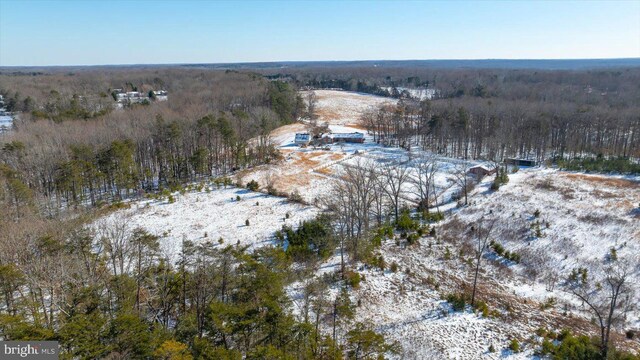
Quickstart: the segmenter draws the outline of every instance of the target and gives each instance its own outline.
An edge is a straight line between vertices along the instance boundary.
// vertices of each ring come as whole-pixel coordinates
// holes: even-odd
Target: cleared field
[[[273,236],[275,231],[280,229],[283,225],[296,226],[302,221],[314,217],[317,212],[316,208],[289,202],[285,199],[237,188],[217,189],[213,188],[209,191],[188,192],[183,195],[176,193],[174,203],[152,200],[133,202],[130,208],[118,211],[98,221],[95,226],[99,234],[101,228],[112,228],[116,226],[122,226],[128,229],[142,228],[151,233],[160,237],[161,248],[164,255],[173,260],[177,259],[183,239],[199,243],[209,241],[216,246],[239,245],[254,248],[273,244]],[[249,227],[245,224],[249,219]],[[223,242],[219,243],[221,237]]]

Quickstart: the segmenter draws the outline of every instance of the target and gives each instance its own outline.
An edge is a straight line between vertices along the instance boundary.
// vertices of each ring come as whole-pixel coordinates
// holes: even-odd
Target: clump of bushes
[[[304,200],[300,193],[299,194],[298,190],[295,190],[291,193],[290,193],[288,197],[289,201],[299,203],[304,203]]]
[[[258,182],[254,180],[252,180],[246,184],[246,188],[252,191],[258,191],[260,187],[259,186]]]
[[[321,215],[314,219],[302,222],[299,227],[295,230],[288,226],[284,226],[282,230],[283,241],[285,240],[288,242],[286,251],[287,255],[298,261],[310,259],[315,256],[325,258],[330,255],[334,245],[332,234],[330,219],[325,215]]]
[[[399,267],[397,263],[395,261],[393,262],[392,262],[389,269],[390,271],[395,273],[396,272],[397,272]]]
[[[400,215],[396,221],[396,228],[401,231],[404,231],[417,230],[420,226],[419,222],[412,219],[408,211],[404,210]]]
[[[521,348],[520,344],[518,340],[514,338],[514,339],[511,340],[509,344],[509,349],[515,353],[519,352]]]
[[[450,294],[446,295],[445,300],[451,305],[453,310],[456,311],[463,311],[467,305],[466,298],[464,294],[460,294],[450,293]]]
[[[444,220],[445,217],[444,213],[438,212],[431,212],[427,214],[427,212],[423,213],[423,218],[426,222],[431,223],[435,223]]]
[[[500,244],[494,241],[493,240],[490,244],[491,249],[493,249],[496,254],[497,255],[506,259],[513,262],[518,263],[521,261],[521,255],[515,252],[511,252],[507,250]]]
[[[382,255],[376,256],[377,255],[373,255],[368,258],[366,263],[370,266],[374,268],[376,268],[382,271],[384,271],[386,267],[386,262],[383,256]]]
[[[361,281],[361,276],[358,272],[350,271],[350,270],[345,272],[345,283],[355,289],[358,288]]]
[[[580,268],[573,268],[568,278],[569,282],[577,282],[579,281],[583,283],[583,284],[587,282],[588,276],[588,269],[583,267],[578,267]]]
[[[503,185],[508,183],[509,179],[506,168],[499,168],[495,178],[491,186],[491,189],[495,191],[499,190],[499,188]]]
[[[625,174],[636,174],[640,173],[640,164],[634,162],[630,159],[625,157],[611,158],[608,159],[601,155],[600,155],[595,158],[576,158],[569,160],[562,160],[564,159],[557,160],[558,167],[564,170],[592,172],[608,173],[615,172]]]

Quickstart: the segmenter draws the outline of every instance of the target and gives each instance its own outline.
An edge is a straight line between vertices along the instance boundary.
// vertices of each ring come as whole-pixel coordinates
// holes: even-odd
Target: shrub
[[[377,227],[376,234],[379,235],[381,237],[389,237],[389,238],[393,237],[393,227],[389,225],[385,225],[378,228]]]
[[[632,330],[627,330],[625,333],[627,339],[632,340],[633,340],[635,336],[635,332]]]
[[[252,191],[258,191],[259,189],[259,185],[256,180],[251,180],[251,181],[247,183],[246,188]]]
[[[247,226],[250,226],[250,222],[248,218],[245,222],[246,227]]]
[[[516,353],[520,351],[520,344],[518,340],[517,339],[513,339],[510,341],[509,348],[509,349]]]
[[[444,220],[444,213],[438,212],[431,212],[427,214],[425,213],[423,216],[424,220],[430,223],[433,223],[438,222],[442,220]]]
[[[553,359],[600,359],[600,349],[588,336],[574,336],[567,330],[563,330],[557,338],[559,342],[557,345],[546,339],[543,341],[540,352],[544,356],[549,355]],[[625,359],[624,355],[618,354],[612,358],[616,358]]]
[[[358,288],[361,280],[361,276],[359,273],[352,271],[349,271],[345,272],[345,282],[350,286],[353,288]]]
[[[463,311],[465,308],[466,304],[466,300],[464,294],[457,294],[451,293],[446,296],[446,300],[452,307],[454,311]]]
[[[236,201],[240,201],[241,199],[241,198],[238,194],[236,197]]]
[[[538,209],[536,209],[533,214],[535,218],[538,218],[541,214],[540,210]]]
[[[419,238],[419,235],[415,233],[413,234],[409,234],[407,237],[407,241],[409,245],[413,245],[417,243]]]
[[[175,203],[175,197],[174,199],[173,195],[169,195],[168,198],[168,203]]]
[[[481,313],[484,318],[489,317],[490,312],[489,311],[488,305],[483,301],[477,301],[475,305],[475,309]]]
[[[224,240],[221,236],[218,240],[219,245],[220,244],[223,244],[224,242]]]
[[[506,168],[499,168],[495,178],[491,186],[491,189],[495,191],[499,190],[500,186],[507,184],[509,180]]]
[[[374,268],[376,268],[382,271],[384,271],[386,267],[386,263],[383,256],[382,255],[378,256],[374,255],[372,255],[367,259],[366,263],[370,266]]]
[[[556,303],[556,301],[555,297],[550,297],[546,299],[545,302],[540,305],[541,310],[544,310],[552,308]]]
[[[404,231],[415,230],[419,227],[419,223],[411,218],[411,217],[408,211],[403,211],[399,217],[396,222],[396,228],[401,231]]]
[[[398,265],[395,261],[393,262],[392,262],[389,269],[390,269],[390,271],[394,272],[394,273],[398,271]]]
[[[503,256],[504,252],[504,247],[500,244],[496,242],[491,243],[491,247],[495,252],[498,256]]]
[[[279,193],[275,187],[271,184],[269,184],[268,186],[267,184],[266,190],[269,195],[275,196],[279,196]]]
[[[495,348],[493,344],[492,343],[489,347],[488,351],[489,353],[493,353],[495,352]]]
[[[323,258],[331,254],[333,247],[333,239],[331,235],[331,226],[329,218],[325,215],[321,215],[314,219],[305,221],[294,231],[291,227],[283,227],[283,232],[288,242],[287,255],[293,257],[295,261],[300,261],[311,258],[314,255],[318,255]]]
[[[289,193],[288,199],[293,202],[300,203],[304,203],[304,200],[298,190],[294,190],[290,195]]]

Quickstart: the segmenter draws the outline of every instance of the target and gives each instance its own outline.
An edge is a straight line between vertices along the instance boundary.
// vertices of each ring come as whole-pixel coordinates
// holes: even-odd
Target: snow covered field
[[[510,176],[510,181],[497,192],[480,193],[472,199],[472,205],[458,212],[456,218],[466,224],[476,224],[480,217],[497,219],[492,237],[509,251],[519,253],[522,257],[520,264],[509,266],[520,275],[511,286],[515,293],[541,302],[551,297],[575,303],[575,298],[559,289],[559,284],[575,268],[586,267],[591,275],[602,273],[614,248],[619,262],[627,262],[630,275],[630,283],[635,289],[635,296],[640,304],[640,179],[636,178],[569,173],[550,169],[529,169]],[[628,325],[640,329],[640,309],[636,309],[628,320]]]
[[[210,241],[215,245],[223,246],[240,244],[252,248],[272,244],[274,232],[286,224],[294,227],[302,221],[314,217],[317,212],[316,208],[289,202],[285,199],[237,188],[217,189],[213,188],[210,192],[188,192],[183,195],[174,194],[175,202],[148,200],[129,203],[131,208],[118,211],[98,221],[96,225],[98,229],[102,224],[125,223],[129,229],[142,228],[159,237],[163,253],[171,259],[175,260],[180,251],[182,240],[189,240],[196,243]],[[224,240],[224,244],[217,243],[220,238]],[[249,220],[250,225],[246,227],[245,220]]]
[[[616,247],[619,261],[628,261],[634,268],[630,282],[636,289],[635,297],[640,299],[640,214],[640,179],[568,173],[550,169],[531,168],[510,175],[510,181],[497,192],[489,191],[490,178],[481,183],[472,194],[469,206],[454,210],[446,220],[437,226],[438,233],[451,235],[446,229],[459,223],[464,230],[476,224],[481,216],[496,218],[493,238],[508,249],[522,254],[521,264],[505,261],[488,252],[480,273],[478,297],[489,305],[489,310],[500,315],[485,317],[472,311],[452,312],[443,295],[469,289],[473,279],[472,267],[468,263],[470,253],[462,254],[466,237],[460,235],[451,241],[444,236],[422,238],[417,246],[398,245],[393,239],[385,242],[379,252],[388,264],[398,263],[398,272],[361,266],[356,270],[365,278],[352,293],[352,301],[358,304],[355,320],[369,322],[389,340],[398,342],[403,350],[397,358],[414,359],[536,359],[534,353],[542,339],[534,335],[539,327],[556,330],[569,327],[590,331],[594,330],[583,305],[572,296],[561,290],[560,279],[565,278],[573,267],[586,266],[594,273],[605,262],[611,247]],[[539,218],[550,226],[543,225],[543,237],[536,239],[530,238],[535,209],[540,209]],[[638,327],[638,311],[631,313],[627,325],[617,331]],[[320,267],[323,273],[332,266],[337,271],[340,264],[333,257]],[[508,349],[511,339],[519,340],[523,351],[514,353]],[[556,298],[556,304],[544,310],[540,306],[550,298]],[[640,349],[640,342],[626,340],[628,348]],[[548,288],[549,274],[555,274],[555,289]],[[291,289],[292,298],[296,299],[296,289]],[[495,352],[488,352],[491,345]]]
[[[327,122],[331,125],[353,125],[357,124],[360,117],[363,113],[369,110],[375,109],[385,104],[395,104],[397,100],[389,98],[366,94],[343,91],[329,90],[314,90],[317,97],[317,113],[319,122]],[[305,99],[306,92],[300,93]]]

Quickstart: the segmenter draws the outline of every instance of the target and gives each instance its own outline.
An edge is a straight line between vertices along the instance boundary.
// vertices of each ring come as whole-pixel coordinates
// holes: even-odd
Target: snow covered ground
[[[640,179],[570,173],[549,169],[530,168],[511,175],[509,183],[496,192],[488,191],[492,178],[485,179],[472,193],[469,206],[454,210],[445,221],[437,225],[438,238],[423,237],[415,247],[389,240],[378,251],[387,264],[397,263],[398,272],[384,271],[360,265],[356,269],[363,277],[359,287],[351,292],[352,301],[358,304],[355,320],[369,322],[390,341],[397,341],[403,349],[397,358],[412,359],[533,359],[542,339],[534,334],[539,327],[554,330],[569,328],[594,331],[584,307],[570,295],[560,289],[559,279],[564,278],[573,267],[586,266],[593,272],[605,261],[611,247],[616,247],[619,261],[628,261],[635,269],[630,282],[636,289],[635,297],[640,300],[640,220]],[[469,252],[464,253],[465,236],[460,235],[451,241],[449,227],[459,223],[463,230],[478,224],[481,216],[497,219],[493,238],[508,249],[522,254],[521,264],[506,262],[490,253],[485,257],[479,280],[478,298],[487,303],[493,315],[486,317],[471,311],[453,312],[442,296],[470,288],[473,278]],[[531,226],[536,208],[540,210],[539,220],[551,222],[549,227],[543,226],[544,237],[531,239]],[[321,265],[318,272],[325,273],[339,270],[339,260],[334,256]],[[637,327],[638,312],[631,314],[626,325],[616,331]],[[523,351],[514,353],[508,349],[512,338],[519,341]],[[544,310],[540,306],[550,298],[558,299],[556,304]],[[557,280],[554,290],[548,287],[549,275],[554,273]],[[627,348],[640,348],[640,342],[626,340]],[[289,289],[292,299],[299,299],[295,285]],[[490,345],[495,351],[489,353]]]
[[[578,303],[559,288],[558,281],[575,267],[587,266],[592,272],[607,259],[612,247],[616,249],[618,258],[635,265],[631,281],[640,294],[640,179],[570,173],[550,169],[530,168],[510,175],[510,181],[496,192],[488,190],[493,177],[487,178],[472,192],[469,206],[457,209],[454,201],[446,206],[451,212],[437,228],[438,238],[423,237],[417,246],[398,245],[394,240],[384,242],[379,252],[388,264],[398,263],[398,272],[382,271],[359,265],[357,270],[364,278],[359,287],[351,292],[352,302],[357,303],[356,320],[369,322],[389,340],[398,342],[402,349],[398,359],[516,359],[533,358],[537,340],[533,334],[539,327],[558,329],[568,326],[590,329],[588,317]],[[289,203],[285,199],[235,188],[177,194],[175,204],[150,200],[132,203],[130,209],[118,211],[107,218],[113,221],[124,217],[131,228],[140,226],[161,237],[162,248],[169,256],[176,257],[183,239],[216,243],[221,236],[226,244],[241,244],[256,247],[271,244],[274,232],[284,224],[295,225],[318,214],[318,207]],[[279,163],[261,166],[236,174],[236,179],[245,182],[256,179],[263,189],[269,184],[286,193],[297,191],[311,204],[320,205],[319,199],[326,194],[344,166],[354,166],[363,161],[373,161],[381,167],[392,163],[407,167],[415,177],[415,160],[428,154],[378,145],[366,134],[364,144],[331,145],[329,150],[297,147],[293,142],[295,133],[307,130],[304,124],[291,124],[277,129],[270,135],[284,157]],[[493,238],[508,250],[519,253],[523,259],[517,264],[489,255],[480,273],[479,297],[498,315],[486,317],[471,311],[453,312],[441,296],[467,288],[472,280],[468,253],[462,253],[467,236],[450,231],[456,224],[465,229],[477,223],[482,216],[497,220]],[[390,101],[386,98],[338,91],[317,91],[320,122],[326,121],[333,132],[365,132],[356,125],[361,113]],[[471,166],[481,162],[462,163],[457,159],[438,158],[439,171],[435,181],[444,201],[458,190],[453,174],[460,165]],[[339,257],[334,256],[318,266],[317,277],[339,269]],[[288,289],[294,311],[299,307],[301,283],[294,283]],[[415,199],[415,189],[407,182],[402,196],[408,203]],[[513,354],[507,347],[512,338],[521,342],[524,351]],[[539,305],[552,297],[558,299],[557,305],[542,311]],[[637,312],[629,319],[629,326],[640,327],[640,319]],[[564,303],[568,303],[571,316],[564,316]],[[640,348],[640,344],[632,343],[630,347]],[[447,233],[455,240],[446,240]],[[491,344],[496,352],[488,351]]]
[[[314,217],[319,212],[316,208],[293,203],[281,198],[237,188],[217,189],[213,187],[211,191],[188,192],[183,195],[174,193],[175,202],[151,200],[132,202],[129,209],[119,210],[100,220],[96,225],[115,223],[125,223],[129,229],[142,228],[159,237],[162,251],[169,258],[175,260],[180,251],[182,240],[189,240],[195,243],[210,241],[215,245],[223,246],[240,244],[252,248],[273,244],[273,234],[284,225],[297,226],[300,222]],[[217,242],[220,238],[224,241],[222,245]],[[245,220],[249,220],[250,226],[246,225]]]
[[[359,117],[365,112],[385,104],[393,104],[396,100],[372,95],[332,90],[316,90],[318,120],[318,124],[327,123],[331,133],[344,133],[359,132],[364,133],[365,142],[361,144],[356,143],[344,144],[331,144],[325,148],[299,147],[294,142],[296,133],[308,131],[305,125],[299,123],[284,126],[273,131],[271,135],[272,140],[281,152],[284,159],[280,163],[261,166],[239,173],[235,178],[244,183],[255,179],[262,187],[270,184],[280,191],[286,193],[299,192],[307,202],[314,204],[330,190],[332,180],[338,175],[344,165],[353,165],[359,162],[374,161],[382,167],[400,163],[410,168],[415,178],[415,165],[416,159],[430,154],[415,149],[410,153],[400,148],[389,148],[374,142],[373,137],[357,125]],[[436,185],[442,192],[442,201],[446,201],[459,188],[453,185],[456,166],[460,161],[456,159],[438,158],[439,171],[436,177]],[[410,201],[416,199],[415,188],[408,182],[404,188],[403,199]],[[466,164],[471,167],[482,162],[471,161]]]
[[[483,192],[474,197],[471,206],[458,212],[455,219],[467,224],[476,224],[481,217],[496,219],[496,225],[492,237],[509,251],[519,253],[522,257],[520,264],[511,266],[520,276],[511,286],[515,293],[539,301],[553,297],[571,302],[574,298],[559,289],[559,283],[568,276],[572,269],[582,267],[589,269],[589,274],[602,273],[614,248],[619,262],[627,262],[630,275],[630,284],[636,289],[635,296],[640,304],[640,178],[580,174],[548,169],[529,169],[510,175],[510,181],[497,192]],[[640,329],[640,308],[630,316],[628,326]],[[536,218],[536,209],[540,212]]]
[[[314,90],[317,100],[316,110],[319,122],[327,122],[333,125],[356,125],[362,114],[369,110],[373,110],[385,104],[395,104],[398,100],[389,98],[366,94],[352,92],[331,90]],[[306,92],[300,93],[305,99]]]

